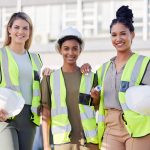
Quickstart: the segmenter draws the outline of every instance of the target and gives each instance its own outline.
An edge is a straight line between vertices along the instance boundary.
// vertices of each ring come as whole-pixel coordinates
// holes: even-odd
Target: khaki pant
[[[124,123],[122,119],[122,111],[121,111],[114,109],[109,109],[106,118],[105,117],[106,128],[103,139],[101,150],[150,150],[150,135],[144,136],[145,137],[135,138],[131,138],[126,129],[124,125]]]
[[[90,144],[85,144],[84,146],[85,139],[81,137],[82,138],[80,138],[76,136],[72,136],[71,138],[71,142],[69,143],[57,145],[54,145],[54,150],[98,150],[98,145],[89,143]]]
[[[98,145],[92,144],[86,144],[85,146],[78,144],[70,143],[68,143],[66,144],[55,145],[54,147],[54,150],[98,150]]]

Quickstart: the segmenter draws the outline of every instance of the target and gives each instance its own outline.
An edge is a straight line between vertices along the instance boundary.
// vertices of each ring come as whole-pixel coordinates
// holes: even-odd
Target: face
[[[13,42],[19,44],[25,44],[25,43],[29,38],[30,32],[29,23],[26,21],[22,19],[18,19],[14,21],[11,27],[8,28],[8,31],[10,35],[11,39],[11,43]]]
[[[132,41],[134,37],[134,32],[130,32],[128,28],[122,24],[121,23],[117,23],[113,25],[111,31],[111,38],[113,46],[115,47],[118,52],[123,52],[131,50],[131,47]]]
[[[79,43],[75,40],[67,40],[64,42],[63,43],[60,49],[60,53],[62,54],[64,61],[65,64],[76,64],[76,61],[81,52],[81,48]]]

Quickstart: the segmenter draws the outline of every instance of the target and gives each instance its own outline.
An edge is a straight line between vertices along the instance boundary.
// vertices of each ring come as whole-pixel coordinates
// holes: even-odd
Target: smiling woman
[[[57,45],[56,45],[58,52],[62,55],[63,59],[63,64],[61,68],[51,73],[50,77],[44,77],[42,81],[42,91],[43,115],[43,119],[42,124],[43,130],[44,150],[50,150],[49,139],[49,131],[50,126],[53,135],[54,147],[55,150],[72,150],[70,149],[78,150],[98,150],[98,141],[97,128],[93,103],[91,103],[91,97],[95,99],[95,97],[90,95],[91,88],[94,86],[94,73],[91,72],[87,75],[81,74],[79,65],[77,67],[77,60],[79,56],[83,49],[83,39],[81,33],[75,28],[70,27],[63,30],[57,41]],[[96,99],[100,95],[97,92]]]
[[[110,31],[112,43],[116,50],[117,55],[109,61],[103,64],[97,71],[98,75],[98,82],[101,87],[102,85],[101,91],[99,112],[98,123],[98,128],[101,150],[113,150],[111,149],[118,150],[142,150],[140,149],[149,150],[150,148],[150,116],[142,115],[129,109],[127,105],[125,96],[127,89],[133,86],[144,85],[150,85],[150,61],[149,57],[144,56],[133,53],[131,48],[134,37],[135,36],[133,22],[133,14],[131,9],[127,6],[121,6],[116,13],[116,18],[112,20],[110,27]]]
[[[6,28],[6,36],[4,44],[4,47],[0,49],[0,62],[1,66],[0,71],[0,79],[1,77],[0,87],[7,88],[17,92],[21,96],[25,99],[25,104],[22,111],[17,115],[12,118],[8,118],[6,110],[0,109],[0,141],[1,149],[6,150],[32,150],[32,146],[34,138],[36,126],[40,124],[40,117],[38,113],[38,108],[40,105],[40,99],[41,101],[40,94],[40,70],[42,66],[42,63],[39,56],[35,54],[29,52],[28,50],[31,44],[32,38],[32,22],[28,15],[22,12],[17,12],[11,16]]]

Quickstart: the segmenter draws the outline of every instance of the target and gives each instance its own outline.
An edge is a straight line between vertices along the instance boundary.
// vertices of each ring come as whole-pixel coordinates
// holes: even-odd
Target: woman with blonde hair
[[[1,149],[6,150],[32,150],[32,146],[36,129],[36,125],[40,125],[40,118],[38,112],[38,108],[40,105],[40,71],[42,64],[39,55],[33,54],[28,51],[30,47],[32,39],[33,29],[32,22],[29,16],[23,12],[17,12],[12,15],[6,27],[6,36],[5,40],[4,45],[0,50],[0,62],[1,66],[0,73],[0,87],[7,88],[15,91],[24,98],[25,104],[21,112],[17,115],[12,118],[7,117],[8,114],[6,110],[0,108],[0,143]]]

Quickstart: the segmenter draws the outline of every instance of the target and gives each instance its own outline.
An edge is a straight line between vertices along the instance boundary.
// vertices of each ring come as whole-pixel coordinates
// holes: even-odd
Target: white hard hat
[[[76,28],[72,27],[67,27],[69,28],[64,29],[61,33],[58,39],[61,39],[67,36],[74,36],[82,40],[82,35],[81,34]]]
[[[126,103],[129,108],[130,110],[131,108],[131,110],[143,115],[150,115],[150,86],[146,85],[142,85],[138,86],[134,86],[127,89],[129,90],[127,90],[125,95],[126,99]]]
[[[25,103],[25,101],[21,95],[18,95],[18,93],[10,89],[6,88],[4,88],[0,87],[0,109],[4,109],[8,114],[8,116],[6,117],[10,118],[8,117],[13,117],[20,113],[21,109],[22,110]]]
[[[72,27],[68,27],[62,31],[58,38],[56,42],[56,48],[58,45],[58,41],[63,38],[69,36],[74,36],[81,40],[82,42],[82,47],[84,43],[82,37],[82,35],[76,28]]]

